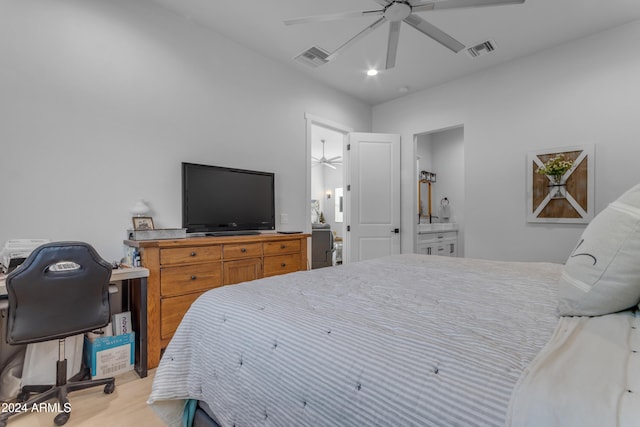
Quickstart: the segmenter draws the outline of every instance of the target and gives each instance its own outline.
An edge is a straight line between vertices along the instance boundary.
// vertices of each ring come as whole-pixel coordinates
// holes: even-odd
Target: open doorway
[[[344,213],[344,188],[345,170],[344,143],[346,133],[314,122],[311,126],[311,145],[310,149],[311,159],[311,173],[310,177],[311,189],[311,215],[310,219],[312,224],[312,268],[326,267],[341,264],[345,232]]]
[[[329,266],[400,253],[400,134],[363,133],[305,114],[307,123],[308,191],[308,215],[312,237],[309,250],[311,266]],[[323,144],[325,159],[337,158],[340,154],[328,152],[327,143],[330,137],[327,132],[342,140],[342,171],[333,176],[337,179],[327,177],[327,172],[317,168],[330,168],[321,161]],[[314,232],[316,228],[330,229],[335,243],[324,244],[325,250],[311,248],[321,240]],[[321,150],[312,155],[312,141],[316,141]],[[325,265],[313,263],[313,254],[317,254]],[[330,262],[325,253],[327,247],[333,251]],[[316,185],[321,179],[322,185]],[[339,196],[342,188],[343,197]],[[314,190],[312,196],[312,181]]]
[[[464,257],[464,130],[463,125],[414,135],[416,159],[416,195],[417,201],[415,210],[417,226],[415,240],[415,252],[428,254]]]

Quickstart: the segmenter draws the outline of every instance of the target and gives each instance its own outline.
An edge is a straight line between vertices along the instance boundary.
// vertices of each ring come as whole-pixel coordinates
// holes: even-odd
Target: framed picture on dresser
[[[154,226],[152,217],[132,217],[133,225],[134,230],[153,230]]]

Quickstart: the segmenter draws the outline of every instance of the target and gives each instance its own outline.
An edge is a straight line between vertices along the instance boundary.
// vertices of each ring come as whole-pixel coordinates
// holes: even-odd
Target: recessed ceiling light
[[[374,76],[378,74],[378,70],[374,69],[370,69],[367,71],[367,75],[370,76]]]

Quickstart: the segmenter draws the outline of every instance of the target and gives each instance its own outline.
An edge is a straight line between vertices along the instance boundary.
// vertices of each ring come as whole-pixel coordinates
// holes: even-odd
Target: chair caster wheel
[[[20,392],[17,396],[17,401],[20,402],[25,402],[29,400],[30,394],[29,392]]]
[[[54,423],[56,426],[60,426],[64,425],[68,421],[70,417],[70,413],[66,412],[60,412],[54,419]]]
[[[104,388],[104,393],[106,394],[110,394],[114,392],[115,388],[115,384],[111,383],[107,384],[106,384]]]

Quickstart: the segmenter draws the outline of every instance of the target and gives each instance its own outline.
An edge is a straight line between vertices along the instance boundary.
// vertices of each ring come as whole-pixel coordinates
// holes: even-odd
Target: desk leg
[[[127,287],[123,291],[123,306],[132,313],[132,322],[134,323],[135,335],[135,370],[141,378],[147,377],[148,371],[147,336],[147,277],[139,278],[140,283],[132,286],[130,280],[123,280],[123,287]]]
[[[138,355],[135,368],[141,378],[147,377],[148,365],[148,356],[147,348],[148,344],[147,339],[147,278],[144,277],[140,279],[140,284],[139,288],[140,292],[140,303],[138,307],[138,316],[139,332],[136,336],[136,343]]]

